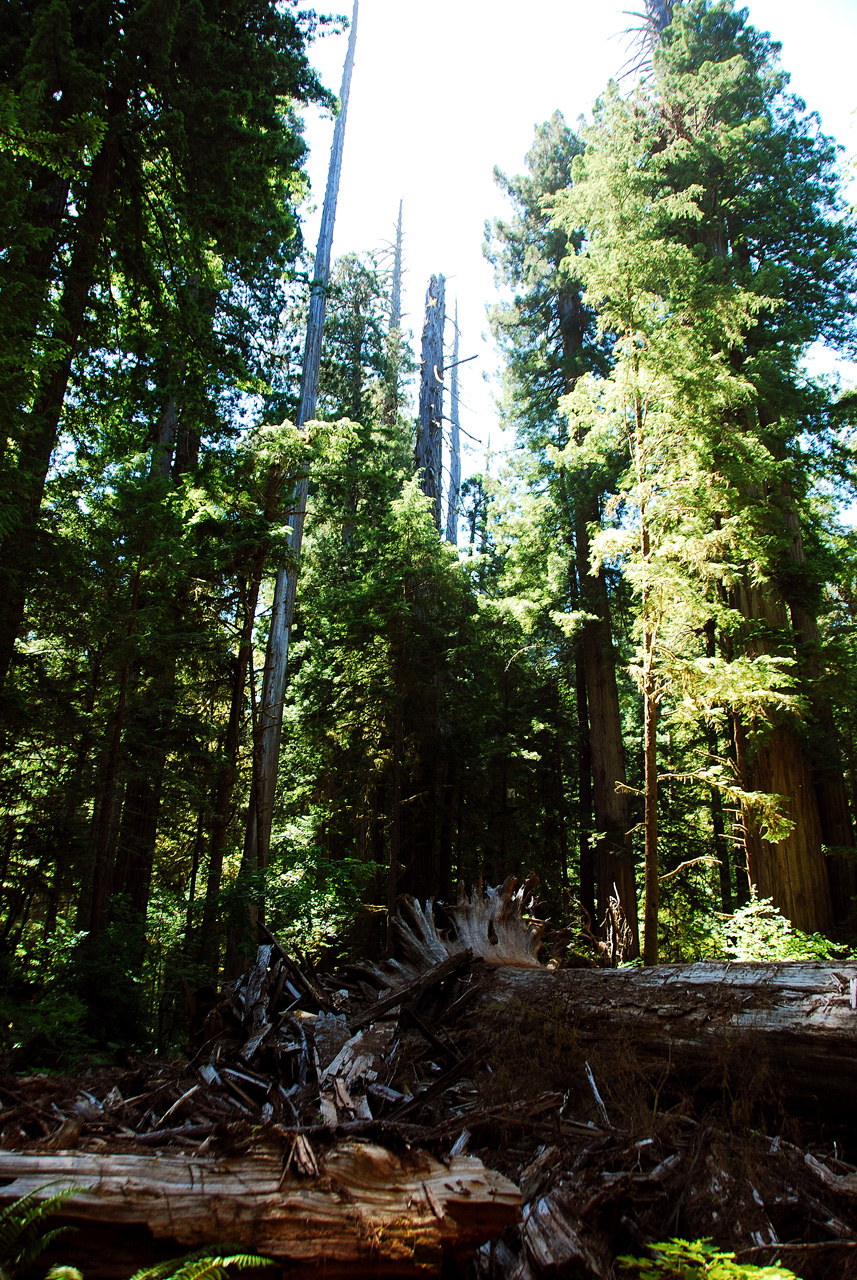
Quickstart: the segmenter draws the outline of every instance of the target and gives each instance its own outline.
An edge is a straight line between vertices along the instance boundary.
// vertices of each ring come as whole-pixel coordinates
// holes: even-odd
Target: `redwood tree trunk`
[[[811,765],[794,723],[781,717],[767,732],[763,725],[758,744],[746,743],[746,725],[739,755],[744,789],[780,795],[785,798],[785,813],[796,824],[787,839],[774,842],[763,839],[751,813],[745,813],[749,876],[761,897],[770,897],[795,927],[807,932],[829,932],[833,925],[833,909],[827,865],[822,849],[823,834]],[[788,628],[788,618],[783,606],[762,595],[760,588],[745,586],[737,593],[736,603],[745,619],[761,621],[782,630]],[[762,642],[755,638],[751,643],[757,647]],[[740,724],[736,746],[742,736]]]
[[[27,422],[12,490],[7,496],[6,531],[0,550],[0,687],[5,681],[24,619],[27,595],[34,571],[41,503],[52,454],[56,445],[64,400],[96,271],[97,256],[111,198],[120,152],[120,139],[114,125],[125,109],[124,97],[118,97],[110,104],[108,135],[94,160],[53,336],[63,354],[47,372],[38,388]]]
[[[632,824],[628,794],[616,788],[626,783],[625,757],[610,622],[609,602],[603,570],[593,577],[589,571],[590,558],[587,525],[599,520],[597,498],[576,519],[577,562],[582,608],[597,618],[583,626],[582,643],[589,717],[595,827],[599,835],[595,855],[597,907],[600,916],[607,911],[608,900],[616,891],[634,939],[631,958],[639,953],[639,934],[636,884],[629,835]]]

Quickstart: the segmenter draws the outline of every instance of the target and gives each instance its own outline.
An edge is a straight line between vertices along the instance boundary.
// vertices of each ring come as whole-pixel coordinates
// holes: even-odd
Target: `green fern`
[[[56,1240],[74,1229],[68,1225],[47,1230],[45,1221],[50,1214],[54,1213],[73,1195],[77,1188],[67,1188],[46,1199],[39,1199],[45,1188],[39,1188],[0,1209],[0,1280],[15,1280],[19,1274],[29,1269],[37,1258]]]
[[[131,1280],[228,1280],[228,1268],[242,1269],[268,1267],[276,1265],[272,1260],[257,1255],[227,1252],[225,1246],[223,1254],[213,1255],[207,1250],[200,1250],[176,1259],[168,1260],[151,1267],[142,1269],[135,1273]]]
[[[639,1280],[799,1280],[792,1271],[780,1265],[758,1267],[754,1265],[736,1262],[734,1254],[720,1251],[707,1240],[687,1241],[673,1238],[673,1240],[652,1245],[652,1249],[662,1255],[655,1259],[642,1259],[625,1256],[617,1259],[617,1263],[635,1272]]]

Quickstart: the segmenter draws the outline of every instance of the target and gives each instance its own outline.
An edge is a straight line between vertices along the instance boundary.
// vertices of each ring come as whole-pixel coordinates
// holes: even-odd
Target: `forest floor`
[[[367,1242],[365,1212],[360,1240],[340,1245],[295,1243],[289,1227],[267,1247],[297,1274],[402,1276],[430,1272],[492,1280],[631,1276],[619,1256],[653,1257],[652,1245],[673,1238],[708,1238],[746,1264],[783,1264],[804,1280],[857,1276],[857,1129],[839,1105],[794,1109],[780,1090],[775,1064],[747,1063],[742,1073],[713,1062],[711,1071],[691,1073],[669,1060],[645,1067],[615,1039],[598,1055],[547,1027],[527,1041],[487,1025],[475,1009],[490,974],[484,960],[467,948],[422,968],[412,958],[321,977],[270,939],[249,971],[196,1020],[194,1043],[180,1061],[130,1056],[123,1067],[95,1068],[78,1077],[4,1076],[0,1080],[0,1195],[6,1198],[44,1182],[88,1185],[90,1199],[66,1206],[71,1220],[115,1220],[115,1211],[99,1206],[97,1184],[125,1156],[172,1158],[200,1168],[251,1160],[263,1149],[276,1166],[275,1188],[311,1188],[360,1210],[360,1186],[336,1181],[345,1149],[388,1152],[406,1186],[407,1201],[384,1207],[384,1229]],[[92,1278],[117,1274],[91,1246],[78,1259],[73,1236],[57,1252]],[[164,1236],[142,1210],[134,1217],[125,1176],[123,1222],[138,1221]],[[175,1254],[180,1232],[152,1247],[154,1258]],[[395,1239],[408,1216],[424,1233]],[[261,1249],[257,1220],[240,1242]],[[184,1239],[217,1242],[210,1225]]]

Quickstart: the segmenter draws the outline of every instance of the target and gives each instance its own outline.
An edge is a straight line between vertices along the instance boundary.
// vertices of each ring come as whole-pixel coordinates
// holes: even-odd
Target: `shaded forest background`
[[[311,70],[311,42],[331,20],[261,0],[157,0],[120,8],[89,0],[13,0],[0,16],[0,184],[9,243],[0,252],[0,400],[6,425],[0,469],[0,759],[3,1023],[12,1060],[48,1063],[124,1043],[172,1047],[182,1036],[186,990],[209,989],[241,969],[264,924],[320,961],[385,950],[388,906],[400,892],[449,898],[458,882],[537,872],[560,955],[610,962],[825,955],[854,931],[855,666],[854,394],[807,372],[813,343],[856,354],[857,231],[843,192],[842,156],[789,87],[773,41],[728,0],[651,3],[635,39],[637,86],[608,87],[589,124],[574,133],[559,112],[539,128],[520,176],[498,175],[510,213],[485,233],[499,288],[490,319],[507,368],[502,414],[518,446],[503,463],[460,479],[448,448],[442,481],[417,465],[431,423],[417,414],[416,392],[447,390],[441,413],[455,419],[456,328],[448,317],[439,365],[400,326],[395,247],[339,259],[328,292],[316,422],[295,430],[311,273],[299,230],[306,185],[300,109],[334,102]],[[310,489],[269,845],[257,841],[252,783],[274,573],[289,558],[288,531],[304,475]],[[437,320],[438,280],[426,316]]]

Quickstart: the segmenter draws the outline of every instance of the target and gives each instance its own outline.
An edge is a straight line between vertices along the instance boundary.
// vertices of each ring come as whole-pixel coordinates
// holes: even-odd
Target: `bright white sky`
[[[623,32],[633,21],[624,11],[635,7],[634,0],[410,0],[360,0],[356,59],[349,109],[333,254],[378,248],[393,239],[399,199],[403,197],[405,242],[404,322],[413,332],[418,356],[425,290],[432,272],[447,276],[447,314],[459,300],[462,357],[479,356],[461,369],[462,429],[496,451],[510,446],[498,433],[490,383],[499,364],[487,328],[485,305],[495,299],[492,271],[482,256],[483,223],[508,211],[492,177],[495,164],[508,173],[522,172],[535,127],[559,108],[572,126],[627,60]],[[853,70],[857,45],[857,1],[815,0],[810,10],[805,0],[749,0],[750,20],[782,43],[782,64],[792,77],[791,85],[821,117],[824,130],[844,145],[847,155],[857,154],[857,82]],[[333,123],[316,115],[307,120],[313,198],[321,207]],[[311,54],[324,82],[338,94],[347,36],[335,36],[318,41]],[[484,450],[465,440],[470,456],[464,460],[464,474],[484,466]],[[314,253],[317,218],[307,220],[306,246]],[[321,11],[336,11],[334,5],[318,4]]]

